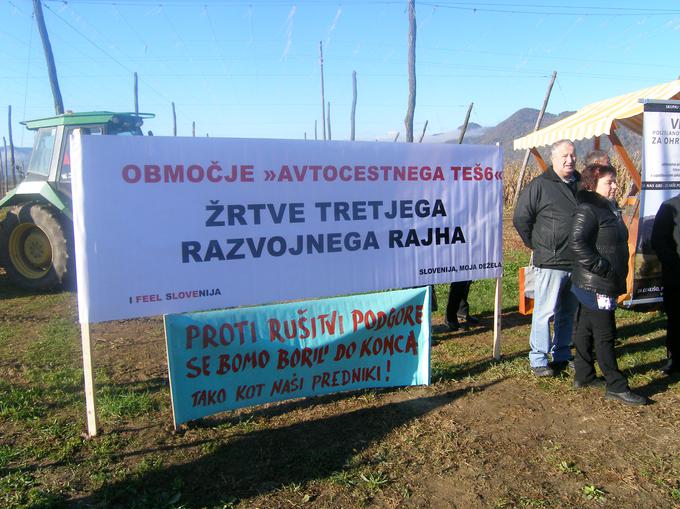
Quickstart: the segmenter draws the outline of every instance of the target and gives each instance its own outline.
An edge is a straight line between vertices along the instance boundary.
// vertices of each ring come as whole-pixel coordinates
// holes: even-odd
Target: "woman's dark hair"
[[[616,176],[616,169],[611,166],[599,164],[591,164],[586,167],[582,173],[579,185],[581,189],[592,191],[596,189],[598,180],[610,174]]]

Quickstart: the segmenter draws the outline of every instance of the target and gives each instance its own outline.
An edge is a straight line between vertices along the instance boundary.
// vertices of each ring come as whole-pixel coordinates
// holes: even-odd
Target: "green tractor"
[[[72,286],[75,279],[71,194],[70,133],[79,128],[83,135],[142,135],[141,127],[144,119],[153,118],[154,114],[138,113],[117,113],[101,111],[97,112],[69,113],[47,118],[22,122],[28,129],[36,131],[35,141],[24,180],[0,200],[0,209],[7,209],[4,219],[0,224],[0,264],[5,270],[9,278],[19,287],[31,290],[46,290]]]

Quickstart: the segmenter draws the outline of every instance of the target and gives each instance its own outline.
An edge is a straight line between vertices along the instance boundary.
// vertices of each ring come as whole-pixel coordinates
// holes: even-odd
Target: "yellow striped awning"
[[[680,80],[676,80],[661,84],[587,105],[572,115],[558,122],[520,138],[514,140],[514,150],[527,149],[549,145],[561,139],[568,139],[574,141],[596,137],[604,134],[608,135],[618,125],[623,125],[638,134],[642,134],[642,122],[643,104],[638,101],[642,99],[655,99],[659,100],[680,99]]]

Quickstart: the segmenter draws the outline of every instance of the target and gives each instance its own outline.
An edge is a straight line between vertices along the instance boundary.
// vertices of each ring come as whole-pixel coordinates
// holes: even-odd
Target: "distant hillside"
[[[505,160],[510,160],[524,157],[524,151],[513,151],[513,140],[533,131],[540,110],[529,108],[522,108],[494,127],[487,127],[481,136],[470,142],[484,144],[494,144],[500,141],[504,151]],[[546,127],[574,113],[567,111],[556,115],[546,112],[544,115],[541,127]]]
[[[24,165],[27,166],[29,161],[32,150],[32,148],[26,147],[15,147],[14,150],[15,161]]]
[[[531,108],[522,108],[495,126],[489,126],[485,127],[475,123],[469,123],[464,139],[464,143],[485,144],[493,144],[500,142],[504,150],[505,161],[523,160],[525,150],[513,150],[514,140],[533,132],[539,110]],[[641,152],[641,137],[625,128],[619,128],[617,134],[630,155]],[[424,142],[437,143],[458,143],[461,126],[455,131],[433,134],[425,137]],[[548,126],[573,114],[573,111],[566,111],[556,115],[548,112],[545,113],[541,124],[541,128]],[[582,159],[593,147],[593,139],[576,142],[577,156]],[[601,137],[601,149],[611,151],[611,145],[606,137]],[[549,147],[542,147],[538,149],[545,159],[549,159]]]
[[[473,122],[469,122],[468,124],[467,131],[465,132],[469,132],[478,129],[482,128],[482,126],[478,124]],[[458,127],[458,130],[462,129],[463,126],[462,125]]]
[[[512,144],[513,140],[533,131],[539,111],[531,108],[524,108],[517,111],[494,127],[490,127],[486,129],[484,135],[480,138],[480,142],[486,144],[494,143],[500,140],[505,150],[512,150]],[[556,115],[546,112],[544,115],[541,127],[546,127],[574,113],[568,111]]]
[[[473,143],[491,144],[500,141],[503,147],[506,160],[523,159],[525,150],[513,150],[513,140],[533,132],[539,110],[531,108],[522,108],[496,126],[487,128],[482,136]],[[641,149],[641,137],[625,128],[617,129],[617,134],[628,151],[633,154]],[[541,123],[541,128],[546,127],[573,114],[573,111],[566,111],[556,115],[546,112]],[[577,155],[582,158],[593,148],[593,139],[576,141]],[[600,138],[602,150],[611,150],[609,139],[605,136]],[[546,160],[549,156],[547,146],[539,149]]]

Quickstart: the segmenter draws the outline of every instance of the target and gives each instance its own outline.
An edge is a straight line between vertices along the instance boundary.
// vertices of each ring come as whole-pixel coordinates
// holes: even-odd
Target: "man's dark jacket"
[[[570,185],[565,183],[555,172],[551,165],[542,174],[534,178],[520,194],[513,218],[513,224],[526,246],[533,250],[533,264],[538,267],[571,271],[572,258],[568,245],[573,213],[577,205],[575,194],[576,184],[580,178],[580,173],[574,172],[575,182]]]
[[[652,231],[651,242],[653,248],[662,264],[663,280],[665,287],[680,288],[680,195],[663,202],[656,215]]]
[[[626,279],[628,272],[628,231],[623,221],[611,202],[596,192],[581,190],[576,194],[580,205],[575,209],[570,239],[570,248],[574,258],[571,276],[572,284],[584,289],[612,296],[617,296],[626,292]]]

